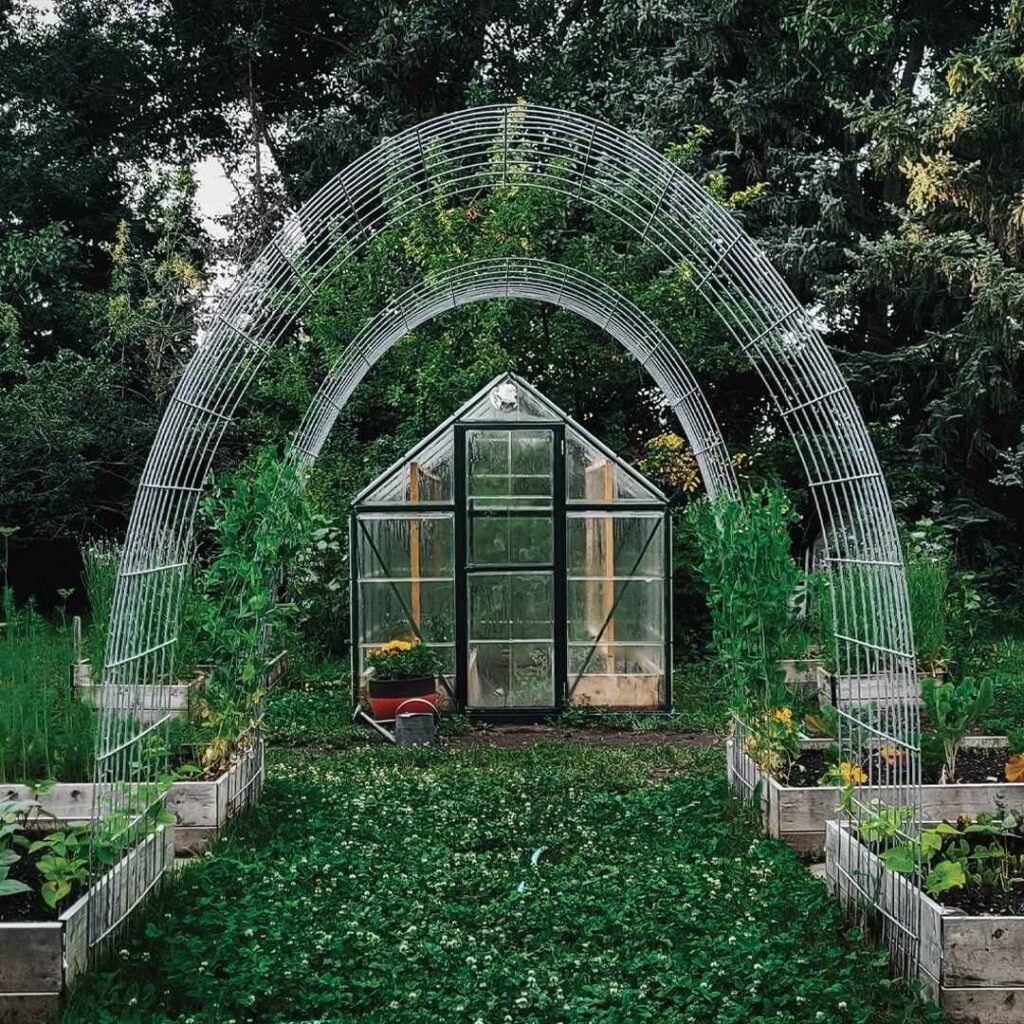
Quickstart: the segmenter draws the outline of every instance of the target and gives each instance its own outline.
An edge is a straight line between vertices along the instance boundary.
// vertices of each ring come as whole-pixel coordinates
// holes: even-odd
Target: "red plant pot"
[[[436,706],[437,696],[434,676],[416,676],[393,679],[384,679],[374,678],[368,683],[369,702],[374,718],[380,721],[394,719],[400,707],[408,701],[415,701],[408,706],[410,711],[425,711],[425,703],[432,707]]]

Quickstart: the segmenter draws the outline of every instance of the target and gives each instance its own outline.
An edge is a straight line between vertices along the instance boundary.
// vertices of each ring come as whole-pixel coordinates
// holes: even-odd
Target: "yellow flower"
[[[410,642],[399,640],[393,640],[379,647],[375,652],[379,654],[391,654],[401,652],[410,651],[414,645]]]
[[[775,719],[788,725],[792,723],[792,710],[787,707],[776,710],[774,714]]]
[[[847,787],[865,783],[868,778],[867,774],[857,765],[847,761],[842,761],[838,767],[839,774],[842,786]]]

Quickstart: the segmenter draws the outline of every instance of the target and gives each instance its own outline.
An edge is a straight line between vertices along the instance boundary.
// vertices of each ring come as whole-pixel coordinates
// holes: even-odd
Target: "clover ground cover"
[[[643,1022],[901,1022],[938,1020],[937,1013],[886,982],[886,955],[848,936],[837,908],[785,847],[760,835],[749,812],[726,795],[719,750],[651,748],[612,750],[553,743],[526,749],[475,749],[452,754],[370,747],[314,758],[301,751],[274,751],[263,802],[206,856],[184,870],[150,910],[144,933],[128,941],[113,965],[81,984],[67,1012],[64,1024],[331,1021],[407,1024],[450,1022],[511,1024]]]

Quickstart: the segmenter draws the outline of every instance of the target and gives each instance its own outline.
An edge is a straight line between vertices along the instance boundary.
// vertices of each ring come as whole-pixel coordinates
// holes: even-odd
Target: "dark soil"
[[[941,894],[937,901],[948,907],[954,907],[968,914],[1024,915],[1024,886],[1019,884],[1012,886],[1007,893],[994,886],[969,886],[963,889],[954,889]]]
[[[1005,775],[1005,766],[1007,762],[1007,753],[1005,749],[961,748],[957,756],[955,781],[964,783],[1007,782]],[[925,782],[938,782],[938,772],[933,772],[934,777],[926,777]]]
[[[23,882],[31,887],[31,891],[0,898],[0,922],[43,921],[54,921],[78,899],[86,889],[84,885],[75,886],[70,895],[60,902],[56,910],[50,908],[43,901],[38,890],[43,880],[35,867],[35,861],[45,854],[45,850],[32,854],[23,853],[21,859],[9,868],[7,877]]]
[[[467,749],[491,746],[521,748],[544,742],[568,740],[589,746],[607,748],[650,747],[662,746],[677,747],[710,747],[718,745],[723,741],[712,733],[684,733],[672,730],[655,730],[639,731],[593,727],[563,726],[556,724],[533,724],[513,725],[495,725],[444,738],[443,745],[450,749]]]
[[[808,750],[802,752],[798,759],[793,762],[786,777],[779,780],[786,785],[796,787],[816,787],[829,768],[829,763],[824,750]]]
[[[1010,785],[1024,785],[1024,783],[1009,784],[1005,777],[1006,753],[1005,749],[961,748],[957,758],[956,783],[979,783],[994,782]],[[803,751],[790,767],[788,774],[780,773],[779,781],[788,786],[816,786],[827,771],[829,766],[824,750]],[[860,766],[876,780],[883,780],[892,769],[877,762],[872,772],[866,760]],[[924,784],[938,784],[941,768],[925,765],[921,767]]]

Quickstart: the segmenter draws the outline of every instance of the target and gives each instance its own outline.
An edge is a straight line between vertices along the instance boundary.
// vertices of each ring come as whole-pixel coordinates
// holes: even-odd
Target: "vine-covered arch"
[[[536,258],[511,257],[473,261],[455,266],[430,277],[401,294],[364,325],[334,363],[314,397],[293,442],[293,454],[308,466],[316,460],[347,400],[370,369],[396,342],[420,325],[462,305],[496,299],[532,299],[574,312],[615,338],[651,376],[666,399],[668,409],[677,418],[694,455],[704,485],[709,494],[736,493],[736,480],[725,440],[706,397],[678,350],[654,321],[622,293],[596,277],[567,266]]]
[[[104,678],[115,698],[105,701],[97,741],[97,807],[126,806],[125,792],[149,784],[140,753],[154,725],[140,730],[128,713],[134,686],[164,686],[172,674],[183,572],[191,556],[193,518],[216,447],[241,398],[269,351],[285,338],[323,285],[384,230],[399,225],[428,204],[445,203],[486,190],[535,187],[598,211],[625,226],[645,246],[690,279],[759,374],[800,457],[825,536],[826,559],[833,576],[834,663],[848,680],[881,679],[892,699],[881,702],[871,729],[903,750],[891,801],[919,806],[917,754],[910,738],[916,730],[915,674],[906,589],[896,521],[877,457],[855,402],[811,318],[769,261],[729,213],[674,164],[628,133],[588,117],[556,109],[518,104],[475,108],[439,117],[386,140],[337,175],[295,214],[219,302],[160,424],[134,503],[114,601]],[[909,956],[916,950],[916,919],[909,910],[886,925],[901,932]],[[859,793],[860,806],[883,794],[868,784]],[[840,709],[844,730],[860,728],[853,715]]]

